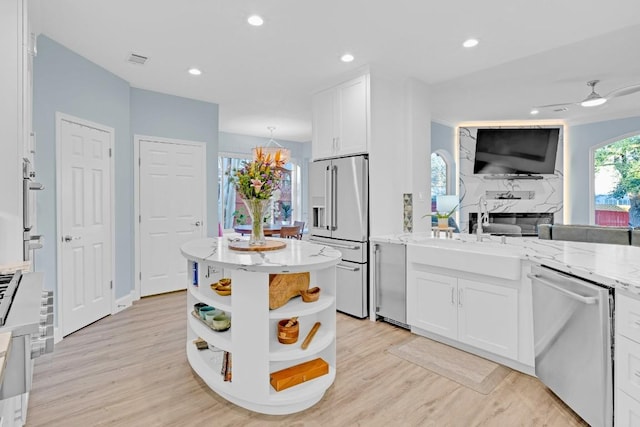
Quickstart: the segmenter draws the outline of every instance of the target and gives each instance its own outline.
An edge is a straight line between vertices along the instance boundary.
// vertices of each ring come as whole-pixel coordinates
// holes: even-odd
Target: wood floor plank
[[[582,426],[587,425],[536,379],[515,371],[510,374],[488,395],[483,395],[409,362],[387,353],[386,349],[407,339],[410,332],[385,323],[359,320],[338,313],[337,330],[337,376],[333,385],[317,405],[301,413],[285,416],[271,416],[254,413],[231,404],[211,391],[190,368],[185,355],[186,327],[186,292],[144,298],[119,314],[105,318],[65,338],[52,353],[37,359],[27,421],[28,426],[225,426],[393,426]]]

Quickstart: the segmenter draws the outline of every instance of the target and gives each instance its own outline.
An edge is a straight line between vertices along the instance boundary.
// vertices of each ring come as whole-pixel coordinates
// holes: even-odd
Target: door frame
[[[204,142],[151,136],[138,134],[134,134],[134,215],[133,219],[134,225],[134,256],[135,260],[134,275],[134,300],[139,300],[141,297],[141,248],[140,225],[140,168],[141,164],[140,155],[140,144],[143,140],[180,145],[195,146],[201,146],[204,150],[203,155],[201,160],[203,164],[203,192],[202,196],[204,201],[202,214],[203,232],[205,237],[207,234],[207,167],[206,158],[207,144]]]
[[[62,341],[62,326],[63,322],[62,299],[63,292],[62,279],[62,212],[61,188],[62,178],[62,140],[61,129],[62,121],[67,121],[108,133],[109,137],[109,146],[111,153],[109,159],[110,167],[110,190],[109,194],[110,214],[108,219],[111,224],[110,242],[111,252],[110,274],[112,283],[110,295],[111,314],[116,313],[115,284],[115,168],[114,162],[115,156],[115,129],[111,127],[57,111],[55,112],[55,121],[56,179],[56,229],[55,233],[56,249],[56,266],[57,270],[55,290],[56,296],[56,311],[57,319],[54,334],[54,342]]]

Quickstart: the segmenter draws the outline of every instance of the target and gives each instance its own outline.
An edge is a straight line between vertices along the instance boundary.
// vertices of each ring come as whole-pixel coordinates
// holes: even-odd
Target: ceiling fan
[[[537,109],[548,108],[565,107],[571,105],[580,105],[584,107],[592,107],[604,104],[610,99],[635,93],[640,91],[640,84],[633,85],[616,89],[603,96],[599,94],[595,91],[595,87],[599,82],[599,80],[592,80],[587,82],[587,85],[591,88],[591,92],[587,97],[580,101],[566,103],[552,104],[533,107]]]

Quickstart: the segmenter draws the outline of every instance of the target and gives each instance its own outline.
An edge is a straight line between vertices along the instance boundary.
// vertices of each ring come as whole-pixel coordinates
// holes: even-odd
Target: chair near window
[[[294,221],[294,226],[298,226],[300,231],[299,230],[299,234],[298,239],[301,240],[303,236],[304,230],[305,222],[301,221]]]
[[[299,235],[301,235],[300,227],[295,225],[293,226],[282,226],[279,234],[281,238],[288,238],[299,239]]]

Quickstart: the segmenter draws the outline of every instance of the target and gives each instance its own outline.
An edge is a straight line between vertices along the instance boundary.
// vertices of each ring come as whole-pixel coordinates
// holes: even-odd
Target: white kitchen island
[[[289,414],[307,409],[319,401],[335,379],[336,354],[335,267],[341,258],[340,252],[329,247],[291,239],[284,249],[261,252],[234,251],[228,248],[229,240],[225,238],[208,238],[187,242],[181,249],[188,265],[188,300],[186,314],[188,320],[186,350],[189,362],[193,369],[213,391],[234,404],[256,412],[268,414]],[[321,296],[317,302],[305,303],[297,296],[278,309],[269,310],[269,274],[297,273],[310,271],[310,287],[321,287]],[[270,386],[270,373],[311,360],[321,358],[329,364],[328,374],[278,392]],[[231,317],[231,328],[223,332],[214,331],[193,315],[193,304],[202,302],[228,313]],[[277,339],[277,321],[298,316],[300,331],[298,342],[294,344],[280,344]],[[209,286],[223,277],[232,278],[232,295],[220,297]],[[222,355],[225,351],[231,353],[232,367],[232,381],[225,381],[221,374]],[[301,344],[316,321],[322,324],[307,350],[301,350]],[[199,351],[192,341],[199,337],[207,341],[209,349]]]

